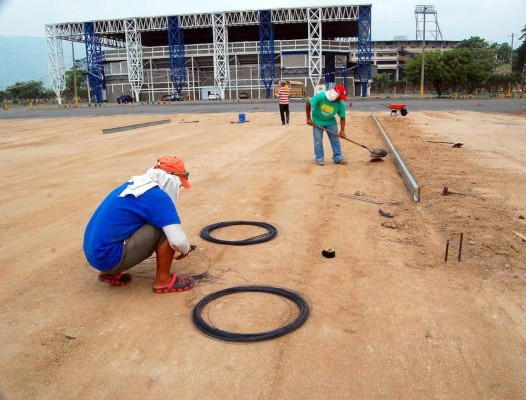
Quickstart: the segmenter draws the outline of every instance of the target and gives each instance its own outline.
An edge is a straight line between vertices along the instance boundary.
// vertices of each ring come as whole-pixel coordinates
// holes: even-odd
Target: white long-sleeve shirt
[[[190,250],[190,244],[182,228],[181,224],[171,224],[162,228],[165,234],[170,245],[174,250],[179,251],[184,254],[187,254]]]

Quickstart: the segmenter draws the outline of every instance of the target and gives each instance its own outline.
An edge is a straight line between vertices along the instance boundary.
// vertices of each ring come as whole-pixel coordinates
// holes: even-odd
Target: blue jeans
[[[323,136],[324,130],[329,130],[334,132],[338,132],[338,128],[337,124],[332,124],[323,127],[323,129],[313,126],[314,153],[315,157],[315,162],[324,162]],[[328,137],[332,148],[333,156],[333,162],[337,163],[343,159],[339,134],[338,135],[327,132]]]

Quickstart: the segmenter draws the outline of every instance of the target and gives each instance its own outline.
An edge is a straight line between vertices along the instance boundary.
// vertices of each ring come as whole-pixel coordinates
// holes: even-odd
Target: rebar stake
[[[463,242],[463,233],[461,233],[460,236],[459,248],[458,255],[458,261],[461,261],[462,246]]]
[[[445,256],[445,260],[443,261],[447,262],[448,258],[449,244],[449,239],[447,239],[446,242]]]

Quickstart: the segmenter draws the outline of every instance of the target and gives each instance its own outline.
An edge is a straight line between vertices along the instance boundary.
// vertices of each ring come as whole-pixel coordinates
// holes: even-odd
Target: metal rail
[[[414,202],[420,202],[420,187],[415,180],[407,167],[401,157],[396,150],[394,146],[378,120],[374,114],[371,116],[374,121],[379,129],[383,140],[394,159],[397,169],[411,197]]]
[[[145,123],[134,124],[130,125],[123,126],[103,129],[102,132],[103,134],[107,134],[111,133],[118,132],[135,129],[156,125],[169,123],[172,121],[169,119],[164,119],[166,120],[153,121]]]

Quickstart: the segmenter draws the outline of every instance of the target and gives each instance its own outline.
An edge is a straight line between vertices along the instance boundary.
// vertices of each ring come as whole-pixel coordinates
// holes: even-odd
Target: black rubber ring
[[[272,225],[267,223],[254,221],[229,221],[225,222],[221,222],[212,224],[202,229],[199,236],[203,239],[211,242],[220,244],[237,245],[241,246],[261,243],[269,241],[277,236],[277,229]],[[243,240],[231,241],[215,238],[210,234],[213,230],[234,225],[247,225],[258,226],[267,229],[267,233]]]
[[[289,333],[297,329],[304,324],[309,315],[309,305],[299,294],[282,288],[267,286],[239,286],[222,290],[208,295],[198,302],[193,311],[193,322],[198,329],[205,334],[211,337],[230,342],[251,342],[267,340],[279,337]],[[299,313],[296,319],[290,323],[274,330],[258,333],[235,333],[222,330],[214,327],[207,323],[201,316],[201,312],[206,305],[212,301],[221,297],[235,293],[241,292],[258,292],[269,293],[287,298],[296,304],[299,309]]]

